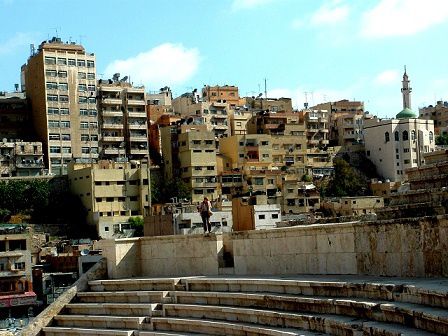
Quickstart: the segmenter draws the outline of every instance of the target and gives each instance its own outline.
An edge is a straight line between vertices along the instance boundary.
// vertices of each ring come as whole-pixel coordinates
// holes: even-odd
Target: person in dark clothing
[[[198,209],[200,213],[202,219],[204,231],[205,236],[211,232],[211,228],[210,217],[212,215],[211,208],[211,204],[207,197],[204,197],[204,199],[199,206]]]

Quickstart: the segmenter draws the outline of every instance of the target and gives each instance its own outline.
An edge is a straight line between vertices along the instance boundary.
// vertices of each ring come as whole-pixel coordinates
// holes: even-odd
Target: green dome
[[[396,115],[396,119],[404,119],[417,118],[417,114],[409,108],[404,108],[403,110]]]

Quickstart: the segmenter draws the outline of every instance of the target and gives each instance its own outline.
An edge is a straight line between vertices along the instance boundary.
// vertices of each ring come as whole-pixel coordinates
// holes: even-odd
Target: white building
[[[391,119],[383,120],[376,118],[365,121],[364,130],[366,155],[375,165],[379,174],[384,178],[393,181],[403,181],[405,178],[405,169],[418,167],[424,164],[423,154],[434,151],[435,146],[434,127],[434,122],[431,120],[418,119],[417,114],[410,109],[410,93],[412,90],[409,86],[409,81],[405,70],[403,77],[403,85],[402,89],[403,101],[403,110],[397,114],[396,119]]]

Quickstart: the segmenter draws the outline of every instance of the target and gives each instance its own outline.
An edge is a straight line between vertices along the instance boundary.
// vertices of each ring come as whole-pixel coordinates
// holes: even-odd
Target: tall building
[[[239,90],[237,86],[230,86],[226,85],[222,86],[213,86],[205,85],[202,90],[202,100],[207,102],[211,102],[228,103],[231,109],[235,109],[234,108],[239,105]]]
[[[438,135],[448,135],[448,101],[437,101],[435,106],[431,105],[419,109],[420,119],[433,120],[434,122],[435,133]]]
[[[83,159],[87,161],[98,158],[98,128],[96,98],[96,78],[95,55],[85,51],[84,47],[73,42],[69,43],[62,42],[60,38],[52,38],[51,40],[42,42],[37,51],[32,53],[26,65],[22,66],[22,77],[25,81],[22,85],[31,104],[33,122],[38,136],[38,140],[42,142],[46,166],[51,174],[67,174],[67,162],[75,158]]]
[[[12,139],[19,139],[27,141],[37,140],[35,138],[31,120],[31,114],[30,107],[24,93],[15,91],[17,92],[0,92],[0,140],[5,139],[11,140]]]
[[[366,155],[375,165],[379,174],[391,181],[402,181],[406,179],[405,172],[408,168],[419,167],[424,164],[424,158],[423,154],[434,151],[435,145],[434,124],[432,120],[418,119],[416,113],[410,109],[410,94],[411,90],[406,70],[403,76],[402,97],[403,95],[403,110],[396,115],[396,119],[389,119],[383,120],[376,118],[366,121],[364,127],[365,145]]]
[[[146,106],[145,94],[144,87],[135,87],[127,81],[127,77],[120,80],[117,73],[112,80],[99,80],[98,85],[98,108],[101,137],[100,142],[101,151],[100,155],[101,159],[120,160],[132,159],[133,160],[140,160],[148,157],[148,132]]]

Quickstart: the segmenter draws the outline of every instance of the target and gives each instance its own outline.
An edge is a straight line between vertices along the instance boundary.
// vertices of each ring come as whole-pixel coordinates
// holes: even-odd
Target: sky
[[[412,108],[417,112],[419,107],[435,104],[436,100],[448,100],[448,0],[184,0],[89,0],[0,0],[0,91],[14,91],[14,83],[20,83],[20,69],[30,54],[30,44],[37,46],[43,41],[58,35],[62,40],[81,43],[88,52],[95,53],[98,78],[108,79],[116,72],[129,76],[134,85],[145,85],[147,91],[155,91],[164,86],[170,86],[174,96],[208,85],[237,85],[241,96],[253,96],[264,91],[265,81],[269,98],[292,97],[294,107],[301,108],[306,100],[310,105],[343,99],[364,101],[366,110],[381,117],[393,117],[402,109],[401,82],[405,64],[412,88]]]

